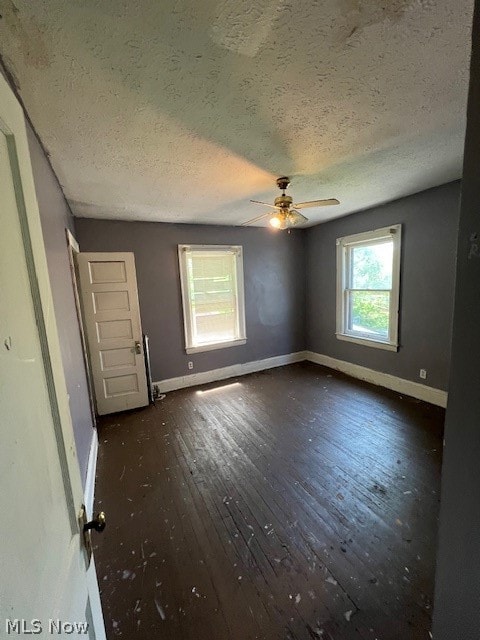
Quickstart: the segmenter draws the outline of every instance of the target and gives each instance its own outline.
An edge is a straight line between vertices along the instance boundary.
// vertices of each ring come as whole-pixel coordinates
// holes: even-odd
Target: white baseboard
[[[167,379],[152,383],[157,385],[160,393],[164,393],[183,388],[205,384],[302,361],[307,360],[340,371],[351,376],[442,407],[446,407],[448,394],[444,391],[378,371],[310,351],[303,351],[255,361],[233,365],[208,371]]]
[[[446,407],[448,394],[445,391],[374,370],[358,365],[306,350],[304,358],[310,361],[342,372],[351,376],[395,391],[442,407]]]
[[[240,364],[229,366],[208,371],[167,379],[152,383],[157,385],[160,393],[164,393],[178,389],[205,384],[272,368],[278,367],[297,362],[305,361],[306,356],[303,351]]]
[[[92,440],[89,455],[87,470],[84,497],[87,515],[90,519],[93,513],[95,482],[97,461],[98,449],[98,435],[96,427],[93,431]]]

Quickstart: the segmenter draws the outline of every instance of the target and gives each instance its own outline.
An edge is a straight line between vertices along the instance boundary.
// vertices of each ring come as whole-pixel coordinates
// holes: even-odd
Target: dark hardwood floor
[[[108,524],[104,534],[95,534],[95,554],[108,638],[188,640],[312,639],[347,640],[393,640],[428,639],[431,621],[444,410],[353,379],[318,365],[301,363],[197,388],[173,392],[150,408],[103,418],[99,428],[100,445],[95,506],[106,511]]]

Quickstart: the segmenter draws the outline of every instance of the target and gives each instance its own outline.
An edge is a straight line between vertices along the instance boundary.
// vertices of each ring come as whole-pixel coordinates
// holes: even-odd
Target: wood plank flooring
[[[222,640],[405,640],[428,639],[431,622],[444,412],[440,408],[358,381],[318,365],[301,363],[197,388],[172,392],[152,407],[102,419],[99,428],[99,453],[95,508],[105,510],[108,524],[104,534],[94,534],[96,564],[109,639]]]

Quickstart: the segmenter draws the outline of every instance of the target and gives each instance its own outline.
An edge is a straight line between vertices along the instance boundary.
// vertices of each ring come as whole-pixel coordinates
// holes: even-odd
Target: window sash
[[[183,307],[186,351],[189,353],[245,343],[245,330],[242,246],[202,245],[178,245]],[[232,258],[231,264],[219,263],[220,271],[216,273],[214,260]],[[226,316],[231,316],[226,323]]]
[[[391,297],[391,290],[389,289],[382,290],[374,289],[344,289],[344,305],[345,313],[344,330],[347,335],[363,337],[367,339],[383,341],[389,342],[391,337],[391,324],[390,319]],[[363,293],[380,294],[388,294],[388,321],[386,334],[380,331],[370,330],[364,327],[365,330],[351,328],[354,322],[353,313],[353,298],[351,294],[358,292]]]

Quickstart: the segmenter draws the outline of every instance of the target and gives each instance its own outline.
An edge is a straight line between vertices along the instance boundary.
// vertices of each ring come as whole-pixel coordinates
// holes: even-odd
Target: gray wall
[[[129,251],[135,254],[140,306],[143,330],[150,337],[152,376],[155,381],[188,374],[187,361],[194,361],[193,373],[293,352],[304,350],[305,308],[304,232],[279,233],[267,229],[137,222],[104,221],[89,219],[75,219],[75,228],[81,251]],[[245,345],[190,355],[185,354],[183,324],[177,248],[177,244],[237,244],[243,246],[247,341]]]
[[[476,0],[475,9],[471,70],[459,235],[451,369],[446,423],[439,538],[434,616],[434,640],[477,640],[480,636],[480,215],[479,211],[480,195],[479,157],[480,141],[480,2]]]
[[[359,213],[332,221],[307,230],[307,288],[306,349],[420,383],[419,368],[426,368],[428,373],[426,385],[446,390],[448,381],[453,303],[456,242],[459,210],[460,182],[454,182]],[[336,309],[336,238],[387,226],[402,223],[401,292],[399,332],[400,347],[397,353],[338,340],[335,335]]]
[[[70,407],[77,451],[83,484],[85,481],[89,452],[93,434],[93,428],[83,356],[69,265],[65,229],[69,228],[73,232],[73,219],[58,182],[42,149],[31,128],[27,122],[27,130],[35,185],[40,214],[53,299],[67,388],[70,398]]]

